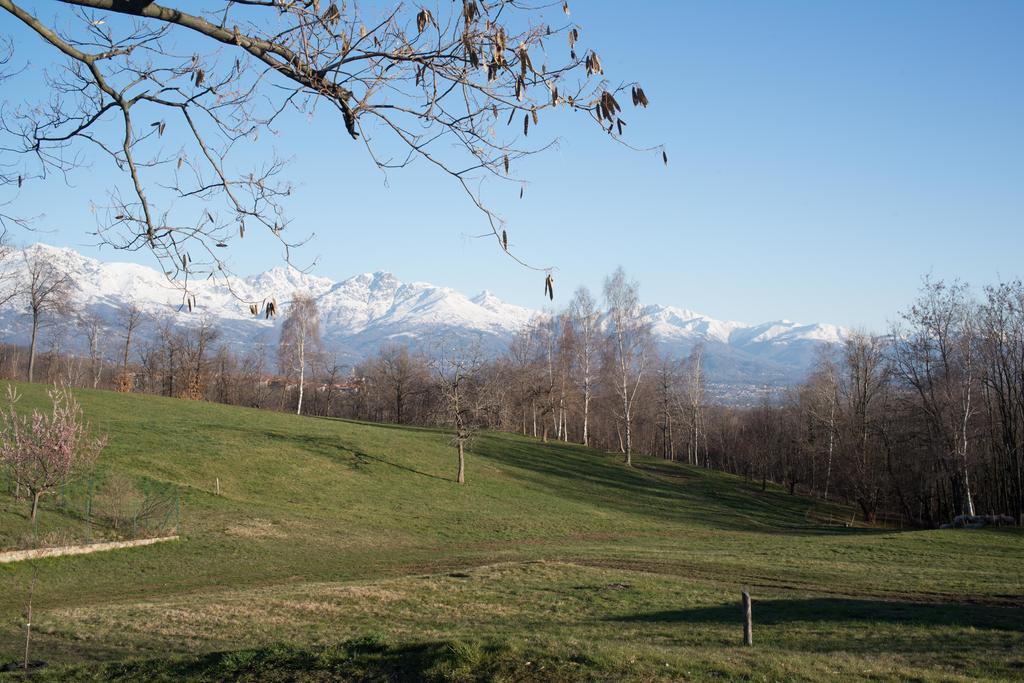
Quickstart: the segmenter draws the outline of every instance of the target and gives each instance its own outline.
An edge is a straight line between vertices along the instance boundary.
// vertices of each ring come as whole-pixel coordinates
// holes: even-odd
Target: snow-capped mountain
[[[188,283],[197,305],[193,312],[183,308],[183,289],[157,271],[137,264],[102,262],[69,249],[37,244],[11,253],[0,264],[7,276],[0,287],[25,278],[26,256],[45,259],[71,275],[74,282],[74,315],[52,330],[65,336],[67,345],[75,345],[76,319],[86,315],[101,319],[113,332],[119,313],[132,301],[151,318],[173,317],[180,324],[197,324],[206,317],[212,318],[221,331],[221,340],[231,344],[275,344],[278,320],[252,316],[245,301],[286,300],[297,290],[314,295],[321,313],[321,330],[326,347],[348,362],[373,354],[384,342],[406,343],[428,353],[440,343],[476,342],[487,352],[498,353],[539,312],[504,302],[487,290],[471,298],[450,288],[419,282],[404,283],[387,272],[365,273],[337,282],[282,266],[251,277]],[[644,310],[661,351],[681,357],[702,343],[708,376],[720,395],[738,395],[756,388],[787,386],[803,378],[822,345],[839,341],[844,330],[833,325],[777,321],[754,325],[720,320],[673,306],[649,305]],[[29,320],[26,301],[17,299],[0,310],[0,333],[8,344],[26,342]]]

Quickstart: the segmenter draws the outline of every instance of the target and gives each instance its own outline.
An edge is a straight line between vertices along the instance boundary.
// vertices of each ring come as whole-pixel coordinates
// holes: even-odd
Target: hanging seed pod
[[[530,122],[530,118],[528,114],[524,114],[524,120],[523,129],[524,135],[528,135],[529,124]]]
[[[521,186],[519,197],[521,199],[523,198],[524,194],[524,187]]]
[[[648,106],[649,102],[644,92],[640,86],[637,85],[632,87],[632,97],[634,106],[642,106],[646,108]]]
[[[545,283],[544,294],[547,296],[553,301],[553,279],[552,274],[548,273],[545,279]]]
[[[182,167],[183,161],[183,157],[179,157],[177,163],[177,168],[180,170]]]
[[[422,33],[429,24],[432,23],[432,14],[424,7],[417,15],[417,24],[418,32]]]
[[[595,74],[604,74],[603,69],[601,65],[600,60],[596,52],[591,51],[587,57],[585,63],[588,76]]]
[[[667,152],[663,150],[662,154],[663,160],[664,165],[668,166],[668,161]]]
[[[502,245],[504,250],[507,251],[508,249],[508,239],[506,230],[502,229]]]
[[[529,70],[532,70],[532,65],[526,45],[522,44],[520,47],[519,56],[520,60],[521,72],[522,77],[525,78]]]
[[[468,0],[464,2],[463,13],[467,27],[476,19],[479,14],[478,8],[474,0]]]
[[[525,84],[522,76],[517,76],[515,87],[515,96],[517,100],[521,102],[524,97]]]
[[[536,125],[539,123],[539,119],[537,111],[535,107],[531,109],[531,113],[533,124]]]
[[[197,87],[201,86],[205,79],[205,73],[203,69],[196,69],[194,78],[195,86]]]
[[[602,92],[601,101],[607,113],[606,118],[611,118],[616,114],[621,111],[621,107],[610,92],[606,91]]]
[[[328,25],[333,27],[340,21],[341,15],[337,5],[332,2],[326,11],[323,16],[323,21]]]
[[[479,68],[481,64],[480,56],[469,38],[468,34],[463,34],[463,42],[464,48],[469,58],[469,60],[473,68]]]
[[[504,166],[504,170],[506,174],[507,175],[509,171],[509,158],[507,154],[505,154],[503,160]]]
[[[568,35],[569,45],[571,50],[573,50],[576,42],[577,42],[579,35],[578,29],[574,27],[569,31]],[[572,57],[575,59],[575,56]]]
[[[551,101],[552,106],[558,106],[559,98],[557,86],[552,86],[551,95],[552,96]]]
[[[562,7],[564,14],[568,16],[570,15],[570,11],[569,7],[568,2],[563,2],[563,7]]]

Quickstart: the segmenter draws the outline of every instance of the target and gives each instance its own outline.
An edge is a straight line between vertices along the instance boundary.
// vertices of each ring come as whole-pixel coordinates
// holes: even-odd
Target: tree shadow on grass
[[[545,488],[566,499],[593,503],[625,513],[645,515],[664,520],[683,521],[706,528],[773,533],[828,535],[848,535],[854,533],[892,533],[892,530],[854,529],[816,524],[807,520],[807,513],[818,502],[770,488],[762,493],[760,487],[724,474],[673,463],[652,462],[644,457],[635,459],[633,467],[625,467],[618,455],[608,455],[576,445],[557,443],[544,444],[509,435],[500,438],[486,433],[473,444],[472,454],[515,469],[505,469],[506,474],[527,483]]]
[[[411,467],[392,462],[381,457],[371,455],[359,450],[354,450],[350,448],[344,449],[352,453],[356,458],[374,461],[417,475],[441,481],[450,482],[455,482],[455,478],[448,478],[424,472]]]
[[[451,430],[441,427],[435,427],[419,425],[390,423],[388,422],[378,422],[326,416],[313,416],[311,415],[306,418],[327,421],[337,423],[347,424],[386,430],[392,430],[404,432],[415,432],[422,433],[443,434]]]
[[[784,625],[788,623],[857,622],[890,623],[911,626],[954,627],[997,630],[1024,634],[1024,611],[1019,607],[1003,607],[965,603],[920,603],[914,602],[821,597],[817,598],[753,600],[753,619],[755,627]],[[738,599],[735,604],[721,605],[620,616],[611,620],[622,622],[662,622],[686,624],[741,624],[741,607]]]

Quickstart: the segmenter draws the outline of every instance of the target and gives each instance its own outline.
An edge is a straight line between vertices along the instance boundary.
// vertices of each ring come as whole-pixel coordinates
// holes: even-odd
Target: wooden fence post
[[[743,644],[746,646],[752,646],[752,604],[750,594],[746,591],[741,591],[744,622],[743,629]]]

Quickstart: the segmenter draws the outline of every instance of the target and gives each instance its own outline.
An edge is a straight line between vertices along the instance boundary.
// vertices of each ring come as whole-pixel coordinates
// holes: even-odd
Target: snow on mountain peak
[[[199,306],[197,314],[183,313],[183,288],[152,268],[128,263],[101,262],[70,249],[35,243],[23,251],[59,263],[74,279],[76,310],[100,317],[113,327],[121,309],[133,302],[153,317],[175,316],[188,325],[208,315],[218,321],[224,342],[243,345],[276,343],[278,321],[252,317],[245,302],[276,298],[285,311],[294,292],[306,291],[317,299],[325,343],[342,357],[353,360],[375,353],[380,344],[398,340],[425,348],[441,339],[460,338],[484,343],[486,350],[502,352],[512,337],[540,312],[505,302],[487,289],[470,298],[452,289],[423,282],[403,282],[388,271],[365,272],[337,282],[288,266],[275,267],[262,273],[225,282],[203,281],[189,284]],[[841,342],[846,330],[830,324],[801,324],[782,319],[756,325],[720,320],[680,307],[649,304],[643,310],[662,353],[683,357],[697,344],[704,344],[710,381],[741,383],[745,386],[785,383],[801,379],[821,344]],[[7,342],[24,342],[26,316],[23,302],[0,310],[0,330]],[[9,252],[4,265],[9,272],[26,267],[20,251]]]

